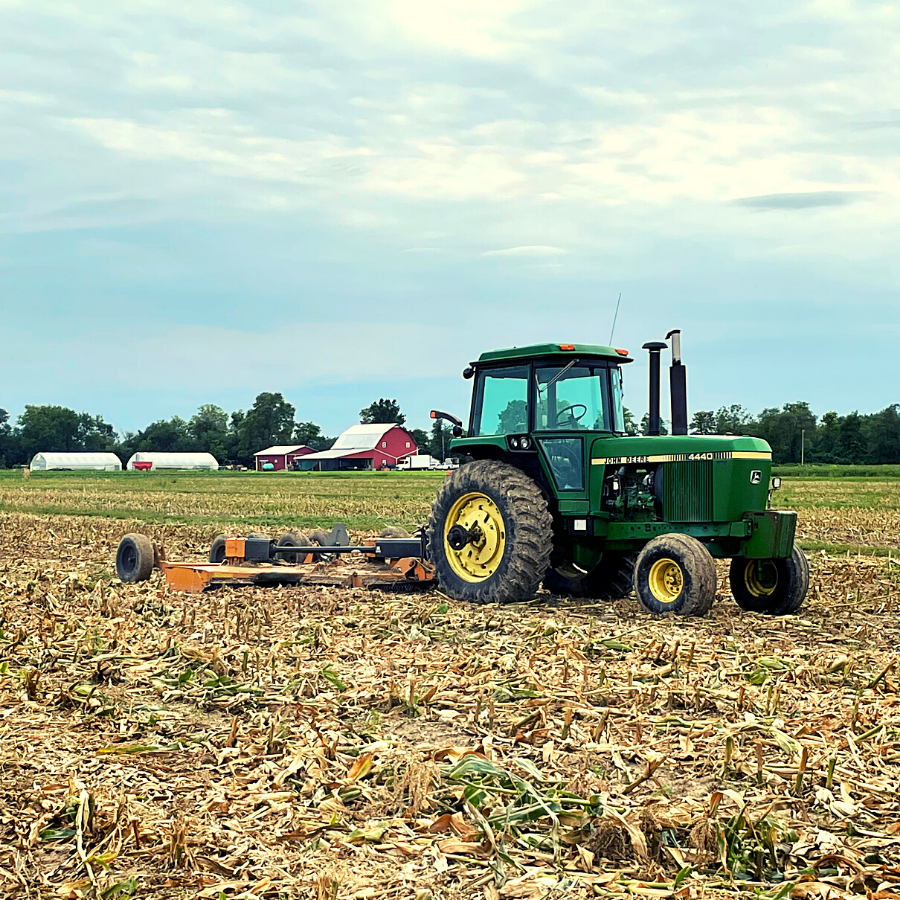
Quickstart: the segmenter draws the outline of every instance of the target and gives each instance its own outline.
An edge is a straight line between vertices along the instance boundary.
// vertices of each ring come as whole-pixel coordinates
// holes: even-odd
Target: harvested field
[[[115,548],[124,531],[141,530],[165,544],[172,558],[201,556],[223,521],[277,527],[301,509],[301,525],[323,525],[344,517],[359,536],[381,522],[414,525],[425,515],[436,478],[380,475],[342,485],[335,479],[172,477],[170,483],[75,475],[0,481],[0,894],[13,897],[436,898],[900,896],[900,722],[897,661],[900,565],[890,557],[811,552],[812,596],[800,615],[776,620],[738,612],[721,580],[719,601],[705,620],[651,619],[629,602],[601,605],[555,600],[498,608],[464,607],[435,592],[408,594],[309,588],[245,589],[200,595],[174,594],[159,579],[127,587],[112,577]],[[890,554],[897,545],[897,482],[865,483],[880,499],[854,506],[852,485],[797,481],[782,493],[800,507],[804,542]]]

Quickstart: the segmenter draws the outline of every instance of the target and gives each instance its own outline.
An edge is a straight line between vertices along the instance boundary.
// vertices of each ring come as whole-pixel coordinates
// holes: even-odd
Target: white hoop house
[[[118,457],[111,452],[42,452],[36,454],[30,464],[30,470],[35,471],[58,470],[115,471],[122,471],[122,464]]]
[[[154,471],[160,469],[201,470],[218,470],[218,461],[209,453],[187,452],[137,452],[130,457],[127,464],[129,470],[149,468]],[[135,465],[135,463],[152,464],[148,465]]]

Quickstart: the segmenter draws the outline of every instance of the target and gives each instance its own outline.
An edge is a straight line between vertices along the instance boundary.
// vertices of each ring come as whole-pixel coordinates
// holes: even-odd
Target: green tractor
[[[645,609],[655,614],[706,615],[716,597],[716,558],[730,558],[730,587],[741,609],[773,615],[791,614],[801,606],[808,590],[809,572],[805,555],[794,544],[796,512],[769,510],[770,492],[780,481],[771,478],[771,448],[757,437],[688,435],[685,368],[680,357],[680,333],[673,330],[670,374],[673,435],[659,435],[660,355],[666,342],[644,344],[650,355],[650,435],[626,436],[622,398],[622,365],[632,361],[626,350],[582,344],[544,344],[484,353],[462,373],[474,383],[466,436],[460,419],[435,410],[431,417],[449,420],[454,429],[451,453],[471,459],[447,477],[435,499],[427,531],[428,554],[444,591],[454,599],[481,603],[527,601],[543,586],[555,594],[607,600],[624,597],[633,591]]]

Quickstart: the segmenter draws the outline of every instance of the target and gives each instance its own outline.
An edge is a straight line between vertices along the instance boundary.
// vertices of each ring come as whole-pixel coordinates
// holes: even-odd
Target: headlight
[[[519,442],[518,438],[514,437],[513,437],[511,438],[510,439],[510,445],[513,449],[517,449],[519,446]]]
[[[521,449],[525,450],[529,449],[531,444],[530,439],[526,436],[527,437],[522,437],[520,443]]]

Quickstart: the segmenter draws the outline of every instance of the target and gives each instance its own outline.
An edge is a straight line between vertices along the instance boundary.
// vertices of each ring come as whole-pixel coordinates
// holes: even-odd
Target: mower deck
[[[324,544],[298,543],[298,535],[287,533],[277,543],[258,535],[245,538],[216,538],[208,562],[168,561],[164,548],[153,545],[147,536],[136,534],[125,535],[118,547],[116,566],[120,579],[127,583],[147,580],[155,567],[162,572],[169,587],[178,591],[195,593],[224,585],[241,586],[312,585],[367,588],[399,586],[428,586],[434,579],[434,567],[425,560],[423,535],[401,538],[381,538],[359,545],[350,545],[346,528],[339,523]]]
[[[310,561],[295,565],[282,565],[275,563],[235,564],[228,561],[221,563],[173,563],[161,559],[159,566],[172,590],[194,593],[224,585],[238,586],[315,585],[342,587],[383,587],[402,583],[425,585],[433,580],[433,569],[421,559],[411,557],[379,563],[361,560],[348,564],[340,560],[329,562],[312,562],[313,554],[307,554]]]

